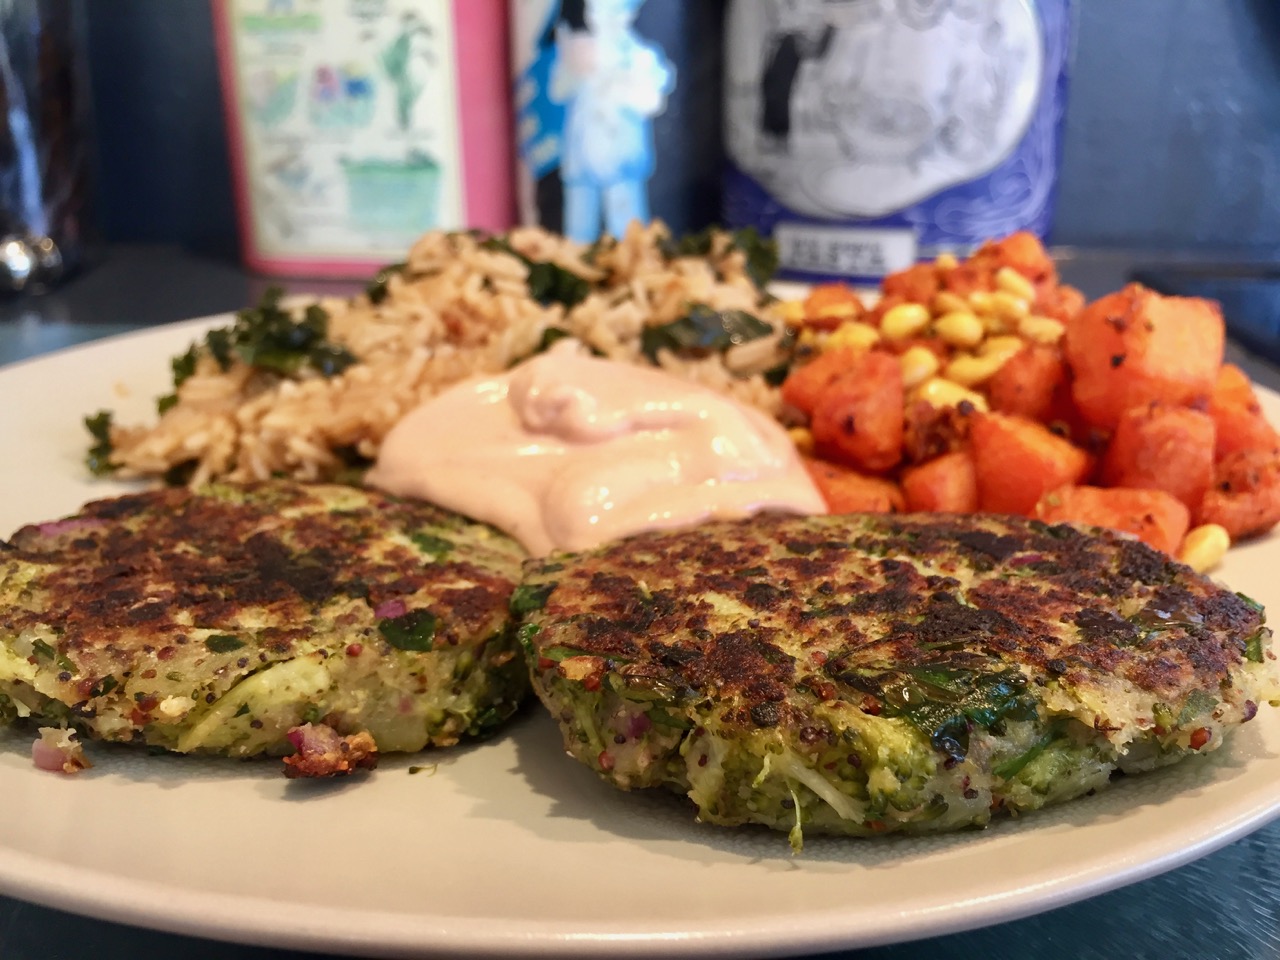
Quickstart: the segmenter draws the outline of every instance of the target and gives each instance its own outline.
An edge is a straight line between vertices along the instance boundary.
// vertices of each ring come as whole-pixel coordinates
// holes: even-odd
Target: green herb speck
[[[558,584],[554,582],[540,584],[522,584],[513,591],[509,604],[510,612],[517,616],[543,608],[548,598]]]
[[[774,332],[772,325],[742,310],[718,311],[703,304],[694,304],[686,316],[662,325],[645,327],[641,334],[641,351],[651,362],[656,363],[659,352],[664,349],[681,356],[704,356],[709,354],[723,352],[733,346],[768,336]]]
[[[119,682],[114,676],[108,675],[100,680],[90,691],[90,697],[95,698],[103,696],[110,692],[119,686]]]
[[[1264,661],[1264,635],[1269,632],[1264,628],[1254,632],[1246,639],[1245,648],[1245,658],[1253,662],[1260,663]]]
[[[236,636],[227,634],[215,634],[205,638],[205,645],[210,652],[222,654],[229,653],[244,647],[246,644]]]
[[[454,544],[449,540],[427,533],[416,533],[411,536],[411,541],[423,552],[438,560],[442,558],[454,549]]]
[[[411,611],[398,617],[381,620],[378,624],[378,630],[390,645],[401,650],[415,652],[428,652],[432,649],[439,619],[430,610],[420,609]]]
[[[97,414],[84,418],[84,424],[94,442],[90,447],[86,456],[86,464],[91,473],[96,476],[107,475],[117,468],[109,459],[113,449],[110,433],[112,422],[111,411],[101,410]]]

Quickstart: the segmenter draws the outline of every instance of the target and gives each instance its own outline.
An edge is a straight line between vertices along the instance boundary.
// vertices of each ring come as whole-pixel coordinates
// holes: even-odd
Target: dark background
[[[1273,0],[1076,0],[1077,23],[1055,243],[1068,245],[1241,252],[1258,259],[1280,256],[1280,5]],[[98,220],[103,238],[113,242],[178,242],[194,250],[235,254],[236,230],[209,6],[204,0],[100,0],[86,4],[88,49],[96,119]],[[722,0],[683,0],[690,5],[716,5]],[[705,147],[709,130],[696,141]]]

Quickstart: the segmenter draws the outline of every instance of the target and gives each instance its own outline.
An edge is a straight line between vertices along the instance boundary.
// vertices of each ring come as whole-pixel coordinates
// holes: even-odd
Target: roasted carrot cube
[[[1076,288],[1063,284],[1056,284],[1039,290],[1034,307],[1035,312],[1067,323],[1084,308],[1086,302],[1082,293]]]
[[[905,411],[904,443],[904,458],[910,463],[919,464],[948,453],[963,449],[967,446],[971,421],[978,413],[971,405],[937,407],[925,401],[917,400],[910,404]]]
[[[1009,266],[1036,284],[1047,281],[1056,282],[1057,274],[1055,265],[1039,238],[1027,231],[1019,231],[986,245],[997,267],[1002,266]]]
[[[1215,303],[1199,298],[1165,297],[1134,283],[1089,305],[1066,325],[1065,354],[1073,376],[1072,393],[1076,406],[1092,425],[1112,428],[1125,410],[1155,400],[1181,405],[1209,398],[1221,366],[1225,334],[1221,312]]]
[[[1066,367],[1060,350],[1055,346],[1040,344],[1030,344],[1006,362],[988,381],[986,390],[992,409],[998,412],[1018,415],[1041,422],[1048,422],[1055,414],[1055,402],[1066,385]]]
[[[834,330],[846,321],[860,319],[866,311],[860,297],[851,287],[843,283],[816,285],[805,300],[803,305],[806,325],[817,329]]]
[[[1233,364],[1224,364],[1219,372],[1209,403],[1208,412],[1216,426],[1216,456],[1220,460],[1233,453],[1248,450],[1270,450],[1280,446],[1280,436],[1266,419],[1257,396],[1246,374]]]
[[[970,430],[980,509],[988,512],[1030,515],[1043,494],[1062,486],[1076,484],[1088,474],[1092,464],[1089,455],[1039,423],[1015,415],[983,414],[974,418]]]
[[[1233,541],[1267,532],[1280,520],[1280,450],[1243,450],[1228,455],[1216,467],[1213,483],[1201,503],[1196,523],[1217,523],[1227,530]]]
[[[978,492],[973,457],[966,451],[957,451],[943,455],[918,466],[906,469],[902,476],[902,490],[908,510],[926,512],[971,513],[978,509]]]
[[[899,512],[904,509],[903,494],[896,484],[881,477],[869,476],[847,467],[811,458],[804,458],[804,464],[827,505],[829,511],[834,514],[851,513],[876,513]]]
[[[1163,490],[1175,496],[1191,510],[1197,509],[1214,476],[1215,423],[1208,414],[1188,408],[1154,402],[1126,411],[1120,418],[1103,460],[1102,479],[1109,486]]]
[[[997,240],[987,242],[954,269],[941,274],[941,282],[945,289],[962,297],[977,291],[990,291],[996,286],[995,276],[1001,267],[1010,267],[1031,282],[1036,292],[1037,311],[1040,300],[1057,288],[1056,268],[1040,240],[1034,234],[1022,231]]]
[[[881,283],[884,296],[897,298],[901,301],[929,304],[939,290],[938,270],[933,263],[922,262],[887,276]]]
[[[1067,486],[1047,493],[1036,506],[1035,515],[1049,523],[1070,522],[1092,525],[1132,534],[1155,548],[1174,556],[1188,529],[1191,518],[1188,509],[1180,500],[1161,490],[1142,490],[1127,488],[1103,488],[1091,486]]]
[[[896,357],[879,351],[856,353],[848,370],[817,397],[810,426],[818,457],[873,473],[886,472],[900,461],[903,447],[905,398],[900,366]]]
[[[781,386],[781,398],[783,402],[795,408],[806,416],[812,416],[819,397],[836,381],[852,369],[860,352],[853,348],[843,348],[822,352],[808,362],[791,370]]]

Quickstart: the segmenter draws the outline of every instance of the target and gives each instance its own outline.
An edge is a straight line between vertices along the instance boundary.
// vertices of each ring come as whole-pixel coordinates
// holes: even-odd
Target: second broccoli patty
[[[703,820],[726,825],[757,823],[780,829],[861,835],[945,830],[987,823],[996,812],[1034,809],[1106,786],[1114,771],[1144,771],[1220,745],[1228,728],[1252,718],[1260,701],[1277,696],[1262,608],[1136,541],[1113,534],[1008,517],[848,515],[804,518],[769,516],[633,537],[593,551],[530,561],[512,606],[526,618],[521,629],[536,691],[562,726],[568,751],[619,787],[667,787],[690,796]]]

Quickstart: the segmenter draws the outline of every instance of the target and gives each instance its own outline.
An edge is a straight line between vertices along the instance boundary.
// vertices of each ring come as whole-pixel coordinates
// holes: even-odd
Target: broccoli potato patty
[[[321,721],[342,736],[371,735],[378,751],[412,751],[491,731],[514,711],[529,688],[507,611],[525,553],[515,542],[491,528],[436,507],[345,486],[274,481],[245,485],[216,484],[200,490],[164,489],[96,501],[68,519],[24,527],[0,547],[0,720],[72,726],[93,739],[142,742],[181,753],[290,754],[289,730]]]
[[[1227,728],[1251,719],[1259,702],[1277,696],[1263,609],[1138,542],[1109,532],[996,516],[843,515],[804,518],[768,516],[637,536],[587,552],[530,560],[513,601],[536,692],[561,724],[568,752],[620,788],[665,787],[690,796],[704,821],[727,825],[756,823],[792,832],[793,845],[804,830],[851,835],[948,830],[987,823],[997,812],[1031,810],[1103,787],[1116,771],[1141,772],[1220,745]]]

